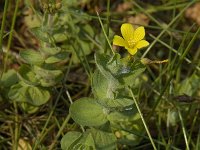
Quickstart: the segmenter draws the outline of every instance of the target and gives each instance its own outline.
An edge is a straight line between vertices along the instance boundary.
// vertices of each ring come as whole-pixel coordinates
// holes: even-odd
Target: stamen
[[[130,48],[133,48],[134,47],[136,43],[132,40],[129,40],[127,41]]]

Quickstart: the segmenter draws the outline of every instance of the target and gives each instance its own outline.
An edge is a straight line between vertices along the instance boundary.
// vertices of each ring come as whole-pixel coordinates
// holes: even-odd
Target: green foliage
[[[41,85],[41,86],[46,87],[51,87],[55,85],[62,80],[63,76],[63,74],[61,70],[52,70],[46,69],[36,66],[35,67],[34,65],[33,70],[36,75],[36,77],[39,81]]]
[[[78,132],[72,131],[73,132],[69,132],[62,138],[61,142],[61,146],[62,150],[67,150],[74,149],[81,150],[85,149],[87,150],[91,150],[95,149],[95,145],[94,140],[91,133],[90,132],[86,132],[82,134]]]
[[[36,1],[21,1],[19,9],[16,1],[7,5],[5,0],[5,11],[0,16],[2,20],[0,38],[0,77],[0,120],[1,124],[0,139],[0,149],[25,149],[22,144],[33,145],[33,150],[40,149],[57,149],[68,150],[100,150],[129,149],[152,149],[148,139],[152,140],[147,131],[153,135],[153,141],[159,149],[200,149],[199,118],[200,87],[199,64],[199,39],[198,34],[200,30],[196,25],[190,26],[192,22],[184,17],[188,17],[186,8],[192,9],[194,2],[175,0],[171,1],[163,0],[158,2],[136,1],[123,2],[110,0],[103,2],[87,0],[40,0],[41,5]],[[145,23],[147,38],[150,44],[148,49],[143,54],[143,50],[139,50],[136,55],[130,56],[120,47],[112,47],[113,33],[112,28],[119,26],[124,19],[138,25]],[[11,23],[9,19],[14,14],[9,12],[15,7],[19,10],[15,12]],[[98,17],[95,16],[96,8],[100,9]],[[99,18],[102,22],[101,27],[96,22]],[[14,28],[16,16],[20,18]],[[149,67],[144,66],[141,62],[141,57],[146,61],[142,61]],[[28,4],[31,10],[24,11]],[[4,2],[0,2],[1,11]],[[131,44],[135,45],[134,41],[127,41]],[[83,73],[85,68],[88,78]],[[121,9],[127,9],[121,13]],[[130,13],[135,17],[129,17]],[[95,58],[92,57],[95,50]],[[152,60],[145,58],[150,56]],[[167,17],[162,18],[167,13]],[[134,4],[134,10],[131,9]],[[113,53],[111,55],[110,47]],[[61,143],[59,141],[62,135]],[[147,72],[144,72],[147,67]]]
[[[36,79],[36,75],[32,70],[31,66],[25,65],[21,65],[20,70],[19,68],[18,75],[19,79],[29,85],[34,85],[32,86],[36,85],[39,85],[39,82],[37,78]]]
[[[49,64],[62,62],[62,61],[66,60],[67,56],[68,58],[68,53],[66,52],[62,52],[58,53],[53,56],[48,57],[45,61],[45,63]]]
[[[199,84],[200,82],[200,77],[195,74],[192,75],[192,76],[184,80],[179,84],[176,87],[175,92],[178,96],[179,95],[185,94],[189,96],[193,96],[196,92],[197,93],[200,88]]]
[[[88,129],[86,132],[82,133],[74,131],[69,132],[63,136],[63,137],[61,141],[61,146],[62,150],[78,149],[99,150],[112,150],[116,148],[116,138],[112,133],[103,131],[97,129],[91,128],[93,129]]]
[[[9,91],[11,86],[15,84],[19,81],[19,79],[17,75],[17,72],[15,70],[11,69],[9,70],[5,73],[3,74],[1,79],[0,82],[0,94],[2,97],[6,97],[7,100],[7,95]]]
[[[107,132],[101,129],[109,120],[109,128],[117,130],[121,130],[121,127],[117,124],[120,122],[124,122],[124,128],[129,128],[138,132],[142,131],[140,118],[134,116],[139,116],[135,109],[133,106],[133,100],[129,96],[127,90],[128,86],[134,85],[134,80],[146,69],[138,60],[134,63],[129,62],[129,59],[123,59],[117,53],[112,57],[103,54],[95,56],[96,64],[98,68],[94,73],[92,79],[92,90],[95,98],[82,98],[75,101],[70,107],[70,113],[73,120],[79,124],[84,126],[95,127],[91,129],[92,134],[96,145],[95,149],[106,149],[111,150],[116,147],[116,138],[112,130]],[[125,123],[127,118],[133,122],[133,126],[129,127]],[[131,138],[129,136],[129,141],[133,140],[135,145],[139,139],[137,137]],[[121,90],[123,90],[125,94],[121,94]]]
[[[18,79],[16,71],[12,69],[9,70],[5,73],[3,75],[0,81],[0,85],[4,87],[9,87],[18,82]]]
[[[76,101],[70,106],[70,110],[69,111],[71,115],[71,116],[75,121],[81,125],[86,126],[99,126],[104,124],[108,121],[106,117],[108,112],[107,112],[108,110],[99,104],[98,104],[96,100],[91,98],[82,98],[77,101]]]
[[[50,94],[48,90],[45,89],[40,87],[30,86],[22,82],[19,82],[19,83],[12,86],[8,94],[8,97],[12,100],[19,102],[24,102],[30,104],[34,106],[39,106],[46,103],[49,99],[50,98]]]
[[[89,130],[91,133],[93,137],[95,144],[97,150],[111,150],[116,149],[116,144],[117,140],[114,134],[110,132],[97,129],[92,128],[92,129]]]
[[[70,132],[69,132],[63,136],[62,140],[61,141],[61,146],[62,150],[68,150],[70,146],[71,145],[77,140],[81,138],[82,134],[82,133],[76,131],[72,131]]]
[[[108,79],[103,75],[102,74],[99,70],[96,70],[93,75],[92,82],[92,88],[94,96],[97,98],[105,99],[110,98],[114,98],[114,92],[116,88],[116,83],[111,78],[111,80]],[[112,76],[110,77],[112,78]]]
[[[40,65],[44,62],[45,58],[38,52],[33,50],[24,50],[26,51],[22,51],[20,54],[21,58],[25,60],[26,62],[27,63],[31,65]]]

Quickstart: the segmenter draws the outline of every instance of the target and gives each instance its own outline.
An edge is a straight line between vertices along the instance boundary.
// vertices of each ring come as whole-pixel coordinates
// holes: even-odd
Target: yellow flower
[[[145,32],[144,27],[141,26],[135,29],[135,31],[132,25],[133,24],[125,23],[126,24],[122,24],[121,29],[122,37],[121,37],[117,35],[114,36],[113,43],[115,45],[125,47],[131,55],[134,55],[137,51],[137,50],[145,47],[149,45],[149,44],[150,43],[145,40],[143,40],[145,36]]]

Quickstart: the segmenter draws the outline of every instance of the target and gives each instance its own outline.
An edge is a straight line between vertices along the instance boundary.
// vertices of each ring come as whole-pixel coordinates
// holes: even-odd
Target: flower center
[[[130,48],[133,48],[135,46],[136,42],[133,41],[135,40],[128,40],[127,42]]]

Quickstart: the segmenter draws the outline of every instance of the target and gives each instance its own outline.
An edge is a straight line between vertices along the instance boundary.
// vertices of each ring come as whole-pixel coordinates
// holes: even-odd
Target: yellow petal
[[[126,46],[126,41],[121,37],[117,35],[115,35],[113,41],[113,45],[122,46],[126,47],[124,46]]]
[[[137,42],[143,39],[145,35],[145,31],[144,27],[140,26],[142,27],[139,27],[135,30],[133,39],[136,43]]]
[[[136,47],[132,48],[127,48],[126,46],[126,48],[131,55],[132,55],[136,54],[138,49]]]
[[[134,33],[134,29],[132,25],[133,24],[126,23],[124,25],[123,23],[121,27],[121,31],[123,38],[127,41],[129,41],[133,39]]]
[[[139,49],[143,48],[149,45],[149,42],[145,40],[140,40],[142,41],[137,42],[136,47]]]

